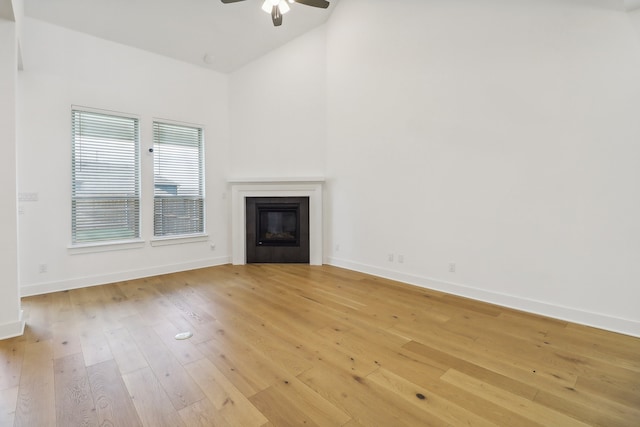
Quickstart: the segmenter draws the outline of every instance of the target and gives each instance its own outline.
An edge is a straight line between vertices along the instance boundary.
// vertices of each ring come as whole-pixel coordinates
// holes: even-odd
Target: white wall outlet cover
[[[185,340],[191,338],[193,335],[193,333],[189,331],[185,332],[184,332],[176,334],[175,337],[176,340]]]

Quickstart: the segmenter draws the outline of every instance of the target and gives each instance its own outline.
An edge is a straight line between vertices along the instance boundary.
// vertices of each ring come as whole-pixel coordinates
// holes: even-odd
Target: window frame
[[[153,219],[151,246],[160,246],[198,242],[208,240],[206,214],[207,210],[206,199],[206,156],[205,152],[206,148],[205,137],[206,130],[204,125],[159,118],[152,118],[152,125],[153,163],[152,167],[153,173],[152,177],[153,185],[152,203]],[[156,235],[156,201],[162,198],[156,195],[156,184],[157,180],[156,167],[157,156],[162,152],[159,146],[160,142],[156,140],[156,126],[166,126],[171,127],[195,129],[199,132],[198,151],[198,162],[200,196],[187,196],[201,199],[201,230],[191,233],[170,234]]]
[[[143,230],[142,218],[143,210],[141,144],[141,119],[139,115],[123,112],[72,105],[71,110],[70,148],[71,152],[70,158],[71,162],[70,172],[71,190],[71,210],[70,214],[71,224],[70,236],[71,242],[68,248],[74,253],[81,253],[97,251],[104,251],[142,247],[144,243],[142,236]],[[77,239],[77,201],[83,198],[76,194],[79,182],[76,168],[78,163],[77,159],[78,151],[76,147],[79,141],[75,131],[76,121],[81,121],[81,117],[77,118],[76,114],[84,114],[82,113],[131,120],[134,128],[133,151],[133,165],[134,193],[125,197],[112,197],[113,200],[133,200],[138,203],[133,212],[137,217],[133,226],[134,236],[96,239]],[[110,136],[105,135],[105,140]]]

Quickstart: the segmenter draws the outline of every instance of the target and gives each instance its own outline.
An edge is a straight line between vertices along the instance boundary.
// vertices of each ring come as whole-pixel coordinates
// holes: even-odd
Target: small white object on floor
[[[175,339],[178,340],[184,340],[192,337],[193,336],[192,332],[183,332],[175,335]]]

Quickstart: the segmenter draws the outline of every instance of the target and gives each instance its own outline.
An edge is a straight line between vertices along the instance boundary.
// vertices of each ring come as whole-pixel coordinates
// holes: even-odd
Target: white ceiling
[[[640,0],[624,0],[624,5],[625,3],[626,10],[631,11],[638,9],[640,9]]]
[[[274,28],[270,15],[261,10],[262,0],[251,0],[225,5],[219,0],[25,0],[25,15],[74,30],[142,49],[223,72],[230,72],[277,47],[322,24],[328,19],[338,0],[331,0],[328,10],[297,4],[291,5],[291,11],[284,15],[284,24]]]
[[[223,72],[230,72],[299,36],[304,33],[326,22],[339,0],[330,0],[331,6],[326,10],[293,3],[281,27],[273,27],[270,16],[261,10],[262,0],[248,0],[231,4],[224,4],[219,0],[24,0],[26,15],[41,20],[116,42],[128,45]],[[624,0],[617,4],[629,11],[640,9],[640,0]]]

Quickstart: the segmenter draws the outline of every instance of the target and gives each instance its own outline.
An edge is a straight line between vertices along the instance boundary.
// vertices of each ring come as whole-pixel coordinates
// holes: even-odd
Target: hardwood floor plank
[[[1,390],[0,391],[0,426],[13,426],[14,424],[18,395],[18,386]]]
[[[118,287],[128,300],[131,307],[136,313],[131,319],[123,319],[124,326],[130,328],[134,325],[151,326],[164,320],[166,315],[171,312],[170,308],[170,303],[166,301],[162,295],[154,289],[154,285],[158,282],[158,278],[147,278],[129,282],[125,282],[117,284]]]
[[[465,425],[524,427],[585,425],[609,427],[635,426],[640,418],[640,339],[488,304],[330,266],[257,264],[238,266],[226,265],[26,298],[22,299],[27,325],[24,336],[0,342],[0,425],[33,427],[89,424],[109,426],[270,426],[308,425],[331,426],[458,426]],[[193,331],[191,339],[176,341],[176,332]]]
[[[206,308],[206,301],[193,287],[189,286],[188,282],[172,280],[172,276],[161,276],[160,281],[155,288],[164,295],[166,299],[172,303],[179,313],[188,318],[193,322],[197,324],[206,323],[215,320],[213,316],[209,314]]]
[[[458,310],[462,309],[486,315],[498,317],[504,310],[504,308],[495,305],[458,296],[449,294],[444,294],[439,300],[443,302],[455,306]]]
[[[427,389],[419,386],[406,379],[394,374],[394,373],[381,368],[369,375],[367,379],[390,391],[401,396],[408,402],[433,415],[434,415],[434,421],[441,423],[445,422],[454,425],[466,425],[490,427],[497,425],[436,394],[431,392]]]
[[[167,394],[159,382],[156,376],[150,368],[143,368],[136,371],[123,375],[123,380],[131,396],[138,415],[143,426],[148,427],[168,427],[185,426],[181,418],[171,402]]]
[[[25,341],[18,338],[13,338],[6,340],[0,341],[0,390],[12,388],[19,385],[23,362],[25,347]]]
[[[231,328],[220,325],[218,332],[228,329],[232,329],[239,335],[243,336],[243,343],[252,349],[247,351],[253,351],[258,352],[276,366],[279,370],[288,372],[294,376],[313,366],[311,361],[314,356],[301,346],[305,343],[309,344],[308,339],[297,339],[290,329],[285,331],[279,328],[269,324],[250,321],[244,322],[239,320],[232,323]],[[229,346],[236,345],[233,337],[229,337],[219,334],[217,341],[228,342]]]
[[[148,366],[148,362],[143,355],[126,327],[113,330],[107,332],[106,335],[109,346],[116,362],[121,373],[125,374]]]
[[[250,369],[243,369],[242,365],[238,365],[234,357],[227,357],[227,352],[224,346],[220,346],[216,340],[212,339],[203,343],[198,344],[198,348],[229,380],[244,396],[249,397],[269,386],[269,381],[265,384],[260,380],[253,380],[254,373],[249,372],[245,374],[245,371],[250,371]],[[266,376],[272,377],[268,371]]]
[[[640,421],[640,409],[636,409],[626,406],[581,392],[579,388],[568,390],[564,393],[551,393],[544,391],[539,392],[533,399],[535,402],[562,413],[569,415],[590,425],[612,427],[625,427],[632,426]]]
[[[130,331],[138,346],[145,357],[157,379],[164,389],[169,397],[175,409],[179,410],[196,402],[205,397],[202,391],[191,378],[187,373],[183,367],[162,342],[155,332],[150,328],[142,328]]]
[[[497,320],[501,326],[499,332],[507,335],[531,340],[537,343],[546,341],[549,335],[566,332],[567,322],[562,320],[554,319],[530,313],[522,312],[514,310],[505,309],[500,315]]]
[[[52,318],[57,322],[63,323],[70,320],[73,320],[74,316],[74,309],[70,297],[71,293],[68,291],[64,291],[60,292],[56,292],[49,295],[51,299],[49,303],[51,308]]]
[[[301,425],[313,427],[320,426],[299,408],[295,406],[289,406],[289,402],[285,401],[276,388],[269,387],[251,397],[251,401],[269,420],[272,424],[281,426],[294,425]]]
[[[559,352],[547,346],[534,344],[518,338],[495,335],[491,337],[486,336],[478,338],[475,342],[475,346],[480,349],[486,354],[495,354],[497,358],[508,353],[514,356],[525,365],[532,367],[536,372],[537,376],[545,376],[554,382],[561,384],[566,387],[572,387],[576,384],[578,375],[582,371],[583,367],[588,369],[591,366],[588,358],[578,357],[568,354]],[[506,348],[505,345],[509,343],[513,344],[513,348]]]
[[[51,426],[56,426],[56,404],[54,384],[53,353],[51,343],[47,341],[26,344],[20,380],[18,400],[14,423],[14,427]]]
[[[67,319],[66,321],[52,323],[52,335],[53,357],[56,359],[75,354],[82,353],[80,327],[76,321]]]
[[[54,360],[54,373],[56,405],[56,415],[57,425],[81,426],[97,424],[96,410],[89,384],[83,358],[81,352]]]
[[[384,388],[365,378],[340,369],[336,369],[321,362],[316,367],[298,376],[298,379],[339,409],[355,420],[364,425],[407,426],[438,426],[443,425],[442,421],[427,411],[409,404],[406,400],[394,393],[385,392]]]
[[[511,356],[509,352],[510,346],[502,348],[491,348],[487,346],[477,345],[473,340],[445,331],[433,326],[419,330],[412,330],[402,325],[396,325],[392,330],[410,337],[414,337],[414,341],[420,343],[426,343],[448,354],[522,383],[545,389],[555,389],[565,387],[573,387],[578,377],[574,374],[557,373],[558,369],[552,369],[538,361]]]
[[[295,377],[274,385],[250,398],[251,402],[267,416],[274,425],[307,425],[330,426],[343,425],[351,419],[347,414],[332,404]]]
[[[84,324],[80,334],[80,343],[86,366],[89,366],[109,360],[114,359],[106,337],[101,328],[97,327],[92,328]]]
[[[540,390],[528,384],[477,365],[468,361],[417,342],[413,341],[404,345],[403,349],[407,350],[412,353],[418,354],[425,358],[428,362],[437,366],[444,371],[452,368],[478,379],[482,381],[508,391],[513,394],[524,397],[528,399],[533,399]]]
[[[110,330],[128,326],[126,321],[129,317],[137,314],[133,302],[128,298],[117,284],[113,284],[104,286],[104,301],[103,308],[109,307],[104,312],[104,320],[109,323],[103,327],[103,331],[110,331]]]
[[[260,426],[269,420],[265,417],[218,369],[212,362],[206,359],[201,359],[186,366],[187,371],[204,392],[208,399],[219,414],[232,425],[245,426]]]
[[[74,318],[83,320],[82,330],[105,330],[111,327],[118,327],[116,320],[117,318],[116,314],[119,308],[117,304],[113,303],[106,289],[113,285],[107,285],[88,288],[80,288],[69,294],[69,298],[73,307],[74,314]]]
[[[209,427],[213,426],[218,427],[233,427],[237,426],[228,422],[213,405],[213,404],[206,398],[180,410],[179,414],[186,426],[191,427]]]
[[[26,324],[24,334],[24,339],[29,343],[34,343],[51,340],[52,336],[51,326],[54,322],[54,317],[51,313],[56,311],[49,305],[52,299],[50,295],[38,295],[28,299],[23,305],[23,309],[25,313],[25,320]]]
[[[449,383],[471,391],[484,399],[485,399],[543,425],[556,426],[587,426],[587,424],[572,417],[564,413],[549,409],[533,401],[510,393],[497,387],[492,386],[479,380],[452,369],[443,375],[442,380]]]
[[[210,340],[197,346],[205,355],[245,396],[249,397],[256,393],[265,389],[277,382],[285,379],[290,376],[289,372],[276,365],[258,351],[241,340],[229,336],[225,329],[219,329],[218,338]]]
[[[465,388],[461,388],[443,381],[440,378],[434,379],[432,375],[420,375],[418,370],[415,375],[400,374],[399,372],[391,371],[395,374],[421,387],[442,399],[458,405],[468,411],[490,422],[500,426],[537,427],[541,426],[536,422],[528,419],[521,416],[517,413],[484,399],[481,395],[471,393]],[[444,419],[448,417],[444,415],[439,416]]]
[[[117,365],[115,361],[111,360],[96,364],[87,368],[90,387],[93,395],[97,413],[98,425],[102,426],[121,427],[136,427],[142,425],[126,386]]]
[[[609,366],[603,366],[601,369],[583,373],[578,378],[576,387],[593,395],[600,396],[608,399],[631,407],[640,409],[640,375],[635,372],[622,373],[618,370],[614,369]]]
[[[591,357],[600,359],[604,361],[608,361],[622,367],[640,372],[640,360],[637,358],[640,353],[640,344],[639,340],[629,339],[625,335],[617,334],[587,326],[569,323],[559,336],[559,345],[573,351],[579,348],[584,352]]]

